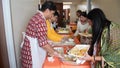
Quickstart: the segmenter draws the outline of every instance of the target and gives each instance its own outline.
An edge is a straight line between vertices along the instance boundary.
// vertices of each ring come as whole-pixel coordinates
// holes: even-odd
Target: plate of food
[[[69,29],[65,28],[60,28],[58,31],[58,33],[69,33]]]
[[[79,33],[80,36],[88,37],[92,37],[92,34],[86,33]]]
[[[84,57],[88,50],[90,46],[91,45],[79,44],[77,45],[76,45],[70,50],[68,52],[69,55],[80,58]]]

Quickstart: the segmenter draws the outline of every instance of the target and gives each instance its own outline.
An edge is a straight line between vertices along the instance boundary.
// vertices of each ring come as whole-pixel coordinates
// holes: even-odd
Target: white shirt
[[[86,24],[81,24],[81,21],[78,21],[77,26],[76,33],[75,31],[74,36],[77,36],[79,34],[77,33],[84,32],[84,30],[85,30],[89,27],[89,23],[86,22]]]

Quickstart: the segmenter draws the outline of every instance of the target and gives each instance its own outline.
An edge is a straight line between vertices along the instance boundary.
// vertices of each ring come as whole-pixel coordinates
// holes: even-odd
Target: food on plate
[[[78,45],[74,47],[67,53],[71,55],[72,55],[76,57],[83,57],[88,50],[89,46],[90,45]]]
[[[84,56],[85,52],[86,54],[87,48],[84,48],[80,50],[79,51],[77,55],[80,56]]]
[[[72,49],[69,53],[75,55],[79,57],[84,56],[85,52],[86,54],[87,48],[84,48],[79,50],[78,48],[76,48]]]
[[[92,34],[86,33],[79,33],[79,35],[87,37],[92,37]]]
[[[65,28],[60,28],[58,31],[58,33],[69,33],[69,29]]]

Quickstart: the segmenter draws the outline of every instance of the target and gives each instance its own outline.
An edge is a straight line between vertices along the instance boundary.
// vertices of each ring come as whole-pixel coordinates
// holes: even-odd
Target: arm
[[[92,61],[93,62],[98,61],[102,61],[102,56],[91,56],[87,54],[86,53],[85,57],[81,58],[80,59],[88,61]]]
[[[41,47],[46,50],[50,55],[50,56],[54,56],[56,51],[48,44],[45,45]]]
[[[43,23],[40,23],[36,24],[37,30],[36,35],[38,40],[39,46],[46,50],[46,52],[47,52],[52,56],[58,56],[59,54],[53,49],[51,45],[48,44],[46,30],[47,32],[46,26],[42,26],[46,24],[42,21],[41,22]]]
[[[48,20],[46,21],[47,25],[47,35],[48,39],[49,39],[55,42],[60,42],[62,40],[63,36],[60,35],[55,32],[52,26],[51,26],[49,21]]]
[[[80,23],[79,25],[80,22],[77,23],[77,28],[75,34],[74,32],[74,36],[77,36],[78,35],[80,26],[79,27]]]
[[[91,61],[95,62],[96,61],[102,61],[102,57],[100,56],[92,56],[91,59]]]

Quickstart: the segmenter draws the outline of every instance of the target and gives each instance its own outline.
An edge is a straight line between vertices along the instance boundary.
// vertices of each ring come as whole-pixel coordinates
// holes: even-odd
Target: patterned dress
[[[47,39],[47,35],[46,34],[47,28],[45,20],[45,18],[42,13],[42,11],[41,13],[40,11],[36,13],[30,20],[27,27],[26,31],[26,35],[32,37],[33,38],[37,38],[38,40],[39,46],[41,47],[47,44],[48,44]],[[21,50],[21,58],[22,68],[32,68],[32,57],[31,52],[30,41],[26,38],[28,37],[25,37],[22,49]]]
[[[120,68],[120,25],[119,24],[111,23],[110,28],[110,35],[109,35],[108,34],[108,28],[105,28],[102,34],[101,39],[101,49],[99,54],[101,57],[102,55],[104,59],[103,59],[105,63],[104,64],[104,68]],[[96,67],[97,68],[101,68],[101,64],[99,62]],[[109,37],[110,36],[110,41],[109,39],[108,41]]]

